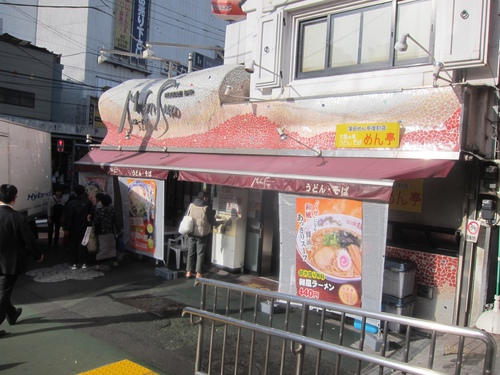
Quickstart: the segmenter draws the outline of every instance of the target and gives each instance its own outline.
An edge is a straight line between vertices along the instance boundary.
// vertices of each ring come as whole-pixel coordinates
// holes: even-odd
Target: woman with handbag
[[[188,233],[188,248],[186,272],[186,277],[188,278],[192,277],[192,273],[196,271],[196,278],[202,277],[203,267],[208,235],[211,231],[213,225],[216,227],[225,223],[225,221],[217,221],[215,218],[215,213],[208,204],[208,195],[203,191],[197,195],[197,197],[190,206],[185,214],[193,218],[193,227],[192,232]]]
[[[96,197],[99,202],[96,206],[94,221],[94,225],[97,235],[99,247],[96,255],[96,259],[98,266],[104,262],[102,261],[112,261],[114,266],[118,266],[117,259],[116,239],[115,234],[119,232],[117,220],[114,207],[112,204],[112,198],[106,194],[98,194]]]

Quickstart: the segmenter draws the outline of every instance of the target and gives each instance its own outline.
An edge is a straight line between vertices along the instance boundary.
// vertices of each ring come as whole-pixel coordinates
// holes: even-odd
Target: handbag
[[[180,224],[178,232],[184,235],[192,233],[194,224],[193,219],[190,215],[189,217],[190,213],[191,206],[190,204],[188,212],[183,218]]]
[[[98,248],[98,242],[97,237],[95,233],[95,229],[93,225],[87,227],[86,230],[85,234],[81,243],[82,245],[87,246],[87,249],[89,253],[93,253],[97,252]]]

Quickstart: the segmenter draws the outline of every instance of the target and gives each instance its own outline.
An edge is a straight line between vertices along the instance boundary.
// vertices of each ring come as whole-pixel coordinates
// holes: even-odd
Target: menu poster
[[[128,213],[130,230],[129,239],[129,244],[131,248],[140,251],[155,254],[155,235],[154,231],[155,227],[157,182],[156,180],[147,180],[127,179],[126,184],[128,188]]]
[[[352,306],[361,307],[362,248],[362,201],[342,199],[304,198],[296,198],[296,242],[297,246],[296,259],[296,276],[297,294],[300,296]]]

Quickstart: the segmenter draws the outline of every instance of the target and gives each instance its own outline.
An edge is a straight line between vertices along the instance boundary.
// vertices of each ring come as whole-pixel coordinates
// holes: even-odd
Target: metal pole
[[[192,53],[189,53],[188,56],[188,73],[191,73],[192,71],[192,60],[193,58]]]

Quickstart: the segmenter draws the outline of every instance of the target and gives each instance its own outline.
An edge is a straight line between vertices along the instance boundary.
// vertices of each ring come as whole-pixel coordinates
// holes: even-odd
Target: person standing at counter
[[[196,278],[202,277],[204,259],[207,243],[208,235],[211,231],[212,226],[218,226],[225,223],[225,221],[217,221],[215,218],[215,213],[208,204],[208,195],[202,190],[197,196],[193,202],[188,208],[187,214],[193,218],[193,231],[188,236],[188,249],[186,271],[186,277],[190,278],[193,272],[196,272]]]

